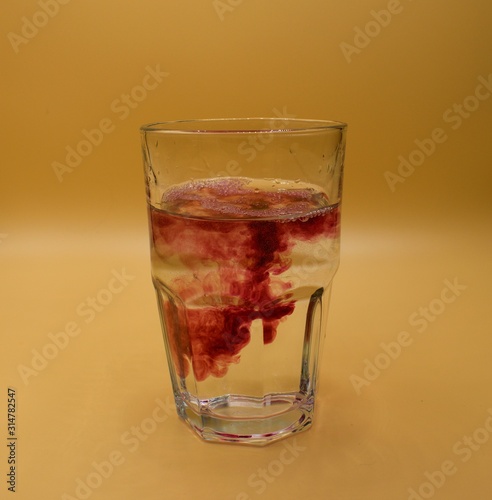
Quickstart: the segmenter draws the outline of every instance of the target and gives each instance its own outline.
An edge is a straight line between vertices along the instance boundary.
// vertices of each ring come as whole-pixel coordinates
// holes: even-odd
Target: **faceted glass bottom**
[[[259,398],[237,395],[229,395],[209,400],[191,403],[178,395],[176,401],[178,414],[190,427],[197,435],[206,441],[225,443],[235,443],[262,446],[311,428],[314,410],[314,396],[307,399],[305,395],[290,393],[282,394],[271,394],[263,398]]]

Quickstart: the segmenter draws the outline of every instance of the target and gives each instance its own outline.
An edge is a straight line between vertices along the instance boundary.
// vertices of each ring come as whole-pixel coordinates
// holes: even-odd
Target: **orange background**
[[[17,389],[17,499],[51,499],[84,494],[80,481],[93,480],[90,499],[169,499],[328,498],[335,500],[412,499],[411,488],[424,499],[491,498],[490,467],[492,463],[491,328],[490,300],[492,113],[492,4],[487,1],[361,0],[349,2],[312,0],[130,1],[6,1],[1,21],[2,157],[0,204],[1,302],[0,427],[7,438],[7,387]],[[138,126],[147,122],[192,118],[280,115],[341,120],[349,124],[343,209],[342,264],[335,280],[322,368],[317,420],[312,430],[296,437],[291,463],[281,461],[287,441],[261,449],[202,444],[181,424],[173,411],[156,413],[156,399],[171,406],[172,397],[150,275],[144,190]],[[357,386],[371,362],[385,363],[384,348],[406,337],[400,353],[366,384]],[[86,302],[106,288],[116,272],[128,278],[97,312]],[[89,152],[77,166],[57,174],[52,164],[66,164],[67,147]],[[68,344],[57,352],[47,348],[54,338],[69,338]],[[0,473],[6,478],[8,448],[1,446]],[[53,358],[33,369],[35,353],[44,351]],[[127,434],[142,423],[149,432],[131,441]],[[84,130],[101,143],[83,148]],[[93,471],[107,461],[106,477]],[[151,82],[148,66],[162,76]],[[8,493],[2,479],[0,497]]]

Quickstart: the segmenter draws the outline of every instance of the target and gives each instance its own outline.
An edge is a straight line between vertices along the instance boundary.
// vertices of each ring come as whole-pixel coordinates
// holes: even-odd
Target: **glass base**
[[[246,444],[260,446],[266,445],[294,434],[309,429],[312,425],[314,409],[314,397],[307,398],[303,395],[289,393],[285,394],[273,394],[260,398],[237,395],[228,395],[208,400],[191,403],[179,396],[176,399],[178,415],[186,422],[197,435],[206,441],[214,442]]]

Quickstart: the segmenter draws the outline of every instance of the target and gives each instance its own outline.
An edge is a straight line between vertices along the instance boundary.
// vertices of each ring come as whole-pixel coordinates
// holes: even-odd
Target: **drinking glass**
[[[340,211],[346,128],[346,124],[336,121],[273,118],[195,120],[148,124],[141,128],[150,235],[152,281],[155,288],[173,391],[178,414],[201,438],[210,441],[263,445],[307,429],[313,422],[320,356],[325,332],[331,284],[339,263]]]

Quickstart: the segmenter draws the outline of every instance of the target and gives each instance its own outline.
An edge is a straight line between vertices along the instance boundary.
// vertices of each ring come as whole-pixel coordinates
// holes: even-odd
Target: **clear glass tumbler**
[[[262,445],[310,428],[313,419],[319,359],[324,337],[331,284],[339,262],[340,209],[346,126],[340,122],[297,119],[250,118],[198,120],[149,124],[141,128],[150,231],[152,277],[156,292],[168,362],[178,414],[202,438],[209,441],[244,443]]]

